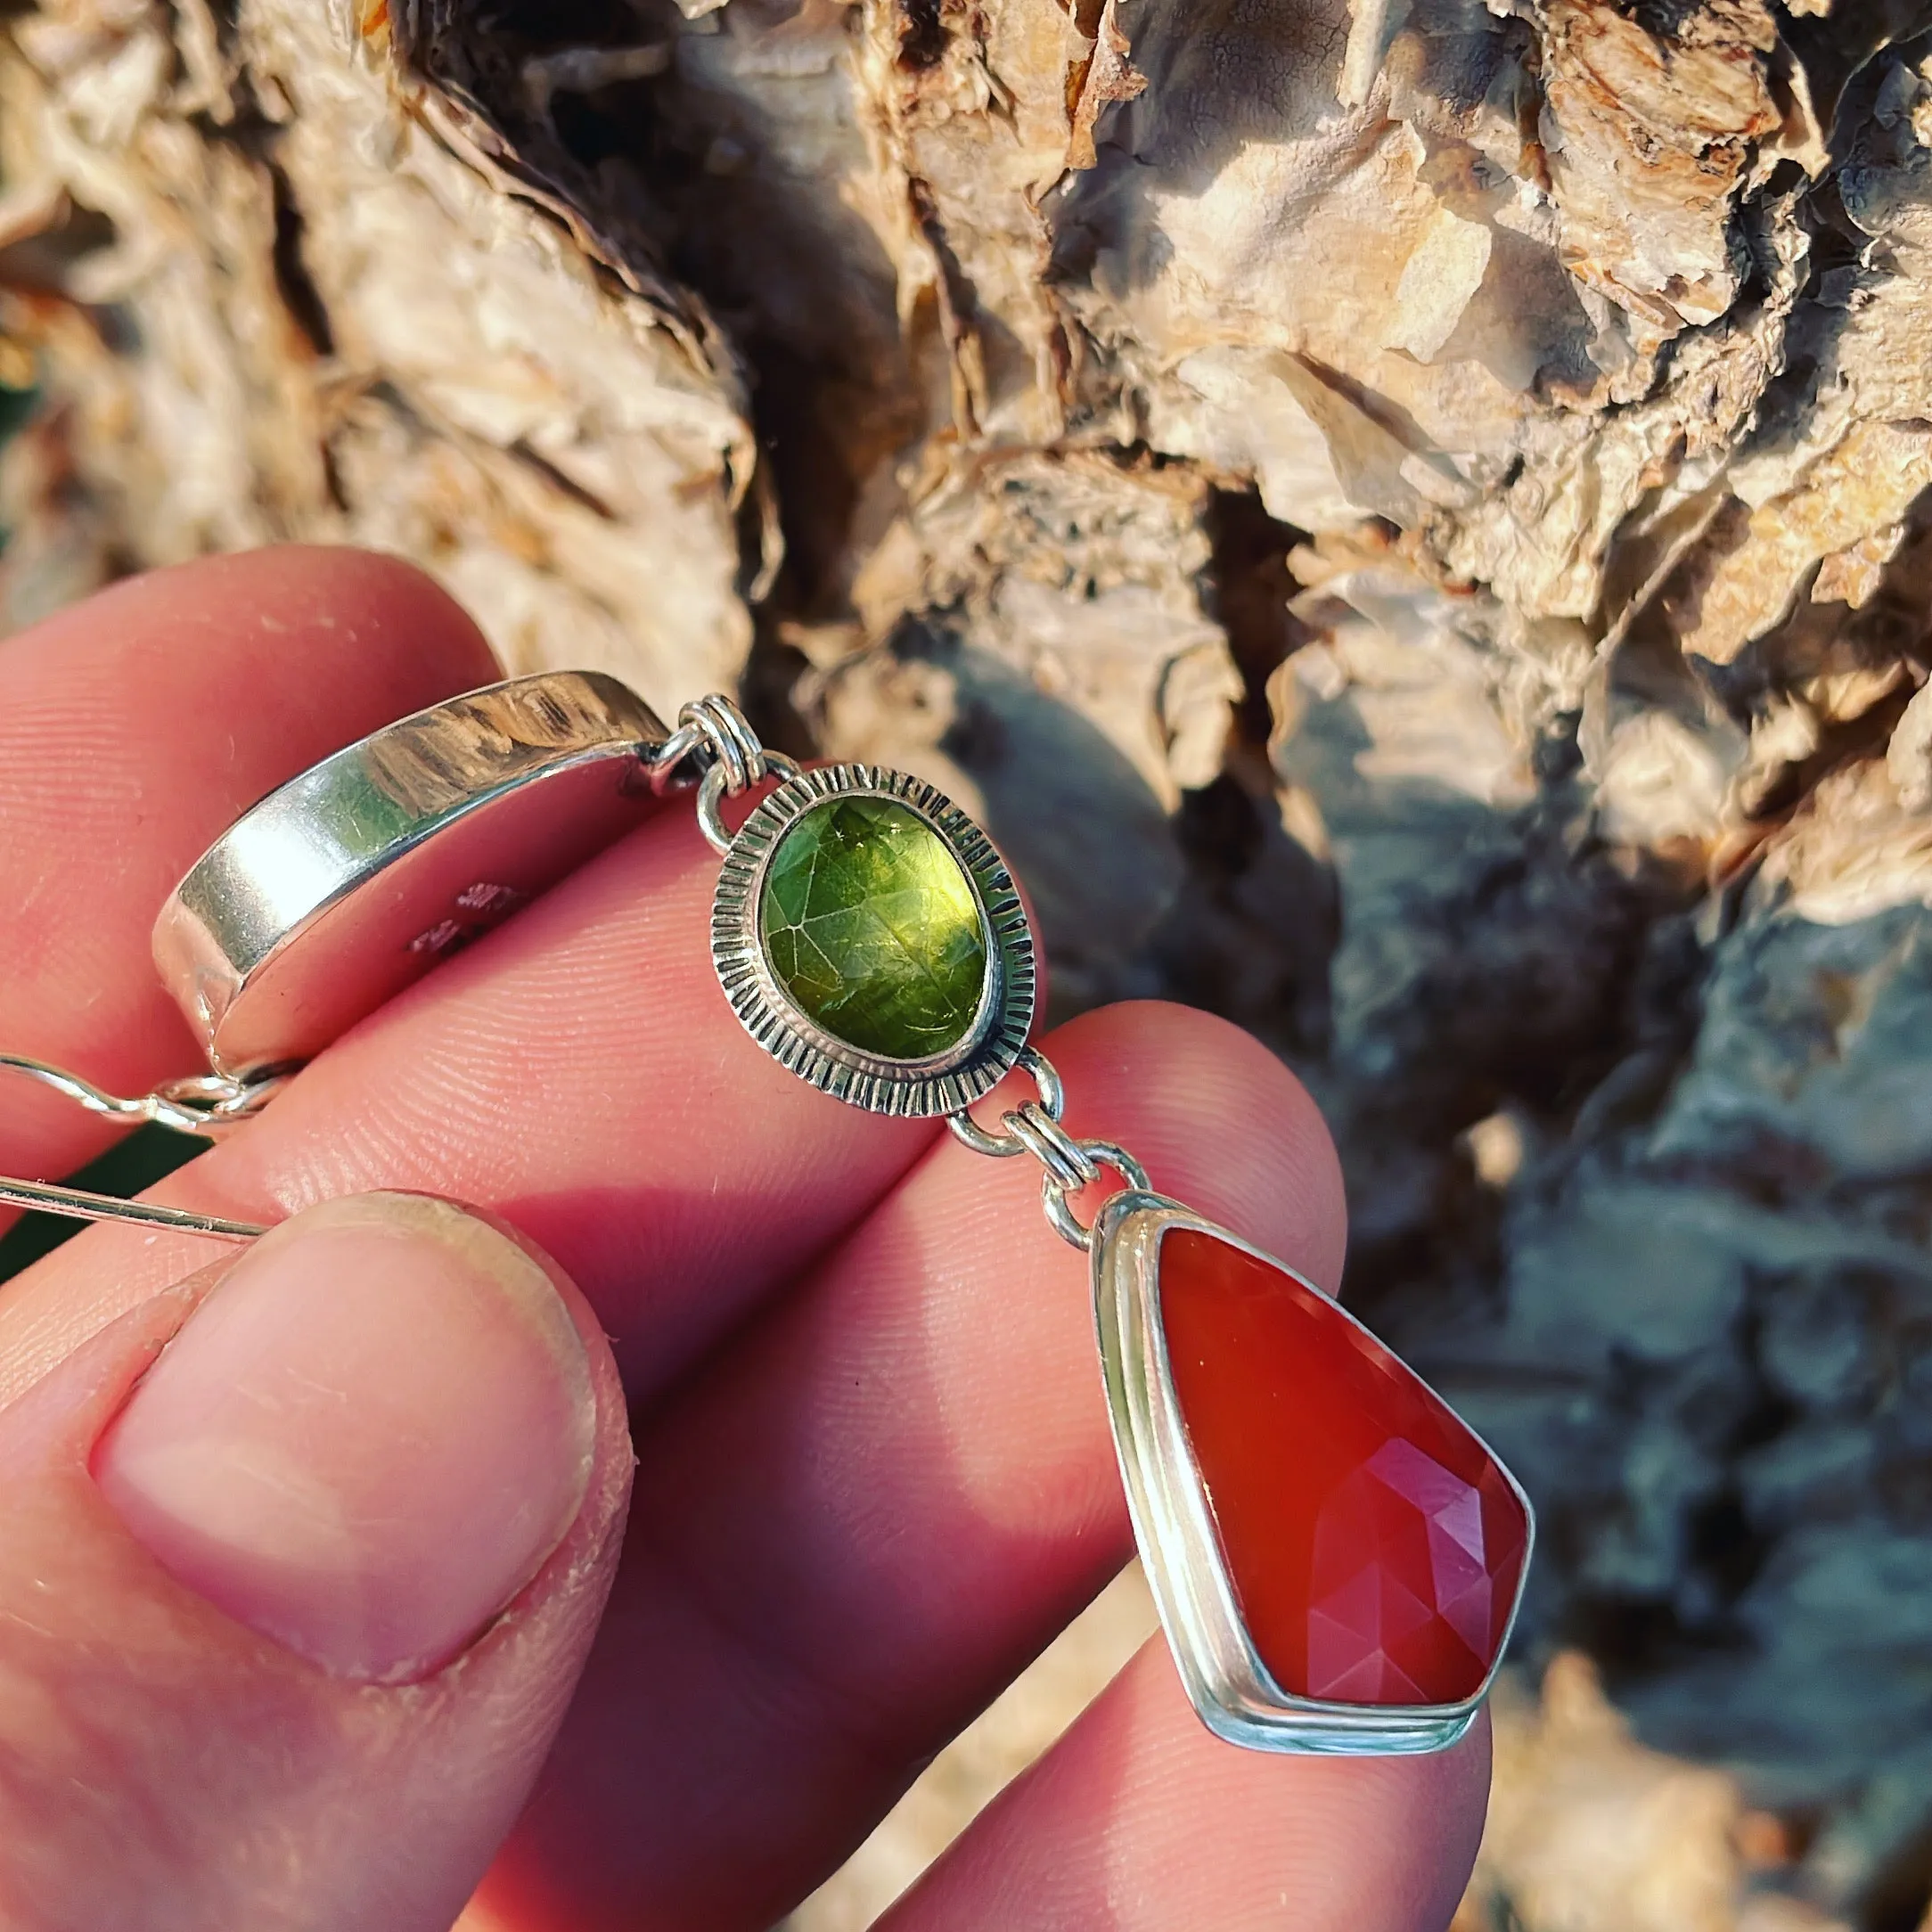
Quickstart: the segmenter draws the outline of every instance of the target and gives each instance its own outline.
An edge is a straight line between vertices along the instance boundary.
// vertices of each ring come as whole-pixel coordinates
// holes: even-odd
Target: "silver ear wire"
[[[291,1068],[273,1069],[242,1079],[213,1073],[176,1078],[136,1099],[120,1098],[64,1069],[26,1056],[0,1052],[0,1068],[17,1072],[63,1095],[93,1114],[130,1125],[152,1124],[212,1139],[259,1112],[287,1081]]]
[[[156,1124],[205,1138],[215,1138],[259,1110],[285,1081],[286,1073],[274,1073],[244,1081],[211,1074],[175,1080],[136,1100],[114,1096],[77,1075],[26,1056],[0,1052],[0,1069],[13,1071],[58,1093],[95,1116],[132,1125]],[[233,1240],[250,1240],[266,1231],[255,1224],[53,1184],[0,1177],[0,1205],[82,1220],[122,1222]]]
[[[24,1182],[0,1177],[0,1205],[86,1221],[125,1223],[235,1241],[250,1241],[268,1232],[264,1226],[51,1184]]]

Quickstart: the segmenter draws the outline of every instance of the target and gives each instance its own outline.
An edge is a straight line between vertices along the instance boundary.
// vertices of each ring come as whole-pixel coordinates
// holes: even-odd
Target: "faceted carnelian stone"
[[[1158,1255],[1160,1309],[1176,1394],[1240,1610],[1257,1653],[1281,1690],[1321,1700],[1381,1707],[1459,1703],[1479,1690],[1501,1647],[1526,1558],[1527,1515],[1502,1471],[1473,1434],[1420,1379],[1318,1291],[1216,1237],[1187,1228],[1166,1232]]]

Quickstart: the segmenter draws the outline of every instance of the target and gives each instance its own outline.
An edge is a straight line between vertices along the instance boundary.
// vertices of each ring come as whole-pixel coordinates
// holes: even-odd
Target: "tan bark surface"
[[[1063,1007],[1144,991],[1214,1006],[1287,1053],[1329,1107],[1355,1190],[1350,1294],[1527,1472],[1545,1526],[1524,1660],[1588,1653],[1620,1718],[1572,1665],[1515,1715],[1478,1926],[1910,1926],[1932,1884],[1932,0],[45,0],[15,12],[0,70],[0,375],[37,366],[42,404],[0,470],[1,596],[15,623],[131,566],[291,535],[376,543],[418,557],[473,605],[510,663],[612,667],[662,707],[738,675],[779,734],[927,773],[986,816],[1035,891]],[[1650,1844],[1641,1816],[1684,1843],[1592,1864],[1578,1846]]]

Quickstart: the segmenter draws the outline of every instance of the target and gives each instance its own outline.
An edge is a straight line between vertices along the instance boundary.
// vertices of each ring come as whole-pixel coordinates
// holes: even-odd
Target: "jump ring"
[[[730,782],[723,760],[708,769],[699,788],[695,812],[700,830],[713,849],[722,855],[729,852],[734,836],[725,824],[722,814],[723,798],[734,789]],[[801,775],[802,768],[797,761],[784,753],[766,751],[761,753],[762,774],[790,781]]]
[[[724,789],[733,796],[762,779],[770,760],[755,732],[736,705],[723,694],[713,693],[686,705],[679,713],[679,724],[695,729],[714,754],[717,767],[724,771]]]
[[[646,776],[652,791],[660,797],[690,789],[699,782],[700,773],[684,768],[686,760],[708,741],[696,724],[683,723],[644,759]]]
[[[1069,1190],[1060,1185],[1050,1172],[1043,1180],[1043,1203],[1048,1221],[1063,1240],[1085,1253],[1093,1248],[1093,1229],[1077,1222],[1068,1200]],[[1098,1140],[1085,1140],[1077,1143],[1081,1153],[1100,1167],[1111,1168],[1133,1191],[1150,1192],[1150,1179],[1143,1167],[1117,1144]]]
[[[715,851],[722,855],[730,851],[732,836],[722,817],[721,804],[729,781],[723,762],[711,765],[705,773],[699,790],[696,806],[696,815],[701,832]]]
[[[1074,1191],[1091,1184],[1100,1176],[1100,1169],[1081,1147],[1045,1111],[1038,1102],[1029,1102],[1003,1117],[1008,1130],[1038,1159],[1049,1176],[1063,1191]]]
[[[974,1120],[967,1109],[947,1117],[949,1127],[959,1141],[976,1152],[993,1158],[1007,1158],[1030,1150],[1027,1142],[1013,1133],[986,1129]],[[1063,1118],[1065,1104],[1064,1083],[1054,1067],[1036,1047],[1028,1044],[1017,1058],[1015,1067],[1028,1073],[1036,1083],[1039,1105],[1050,1120],[1056,1124]]]

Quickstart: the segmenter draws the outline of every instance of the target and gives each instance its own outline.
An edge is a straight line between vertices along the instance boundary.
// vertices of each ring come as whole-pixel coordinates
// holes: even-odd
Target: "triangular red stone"
[[[1328,1701],[1379,1706],[1454,1705],[1473,1695],[1486,1680],[1504,1637],[1527,1552],[1528,1516],[1515,1489],[1478,1438],[1415,1374],[1325,1297],[1286,1272],[1210,1233],[1179,1226],[1163,1234],[1158,1257],[1160,1308],[1174,1386],[1244,1622],[1261,1660],[1284,1691]]]

